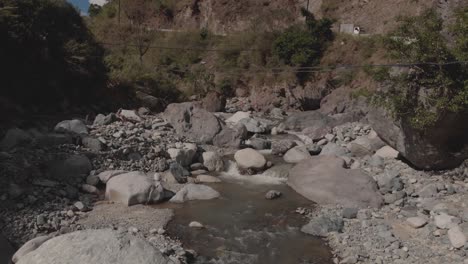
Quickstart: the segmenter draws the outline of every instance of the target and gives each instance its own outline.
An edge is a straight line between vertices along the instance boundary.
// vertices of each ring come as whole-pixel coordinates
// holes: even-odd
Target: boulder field
[[[223,102],[210,104],[209,100],[202,103],[191,102],[169,105],[163,113],[152,114],[149,109],[128,110],[122,109],[116,113],[99,114],[93,122],[77,119],[60,122],[49,130],[10,128],[0,142],[0,225],[6,238],[15,245],[24,245],[13,258],[18,263],[186,263],[197,254],[166,234],[165,226],[174,214],[174,210],[158,207],[181,206],[193,200],[217,202],[223,199],[223,192],[216,186],[230,176],[247,181],[267,179],[271,182],[286,184],[309,200],[314,210],[290,207],[305,219],[302,233],[326,238],[335,256],[334,263],[414,263],[418,264],[463,263],[467,252],[468,208],[465,202],[468,197],[468,164],[464,163],[457,168],[443,171],[423,171],[415,169],[414,148],[407,138],[397,141],[406,146],[404,150],[385,135],[401,128],[374,125],[361,115],[349,113],[330,114],[322,111],[290,112],[274,109],[263,113],[242,111],[249,108],[238,109],[228,100],[226,107],[230,113],[213,112],[224,108]],[[260,194],[258,198],[275,204],[285,196],[273,188]],[[436,149],[421,156],[438,166],[444,163],[434,161]],[[193,224],[192,232],[206,232],[202,225]],[[419,168],[426,168],[424,158],[418,157],[421,161]],[[4,255],[10,258],[13,253],[9,247]]]

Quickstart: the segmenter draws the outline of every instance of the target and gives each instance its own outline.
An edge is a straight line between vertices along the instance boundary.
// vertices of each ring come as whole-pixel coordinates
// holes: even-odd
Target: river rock
[[[384,158],[389,158],[394,159],[398,158],[399,154],[400,153],[391,147],[389,146],[385,146],[376,151],[375,155]]]
[[[373,179],[364,172],[360,170],[349,170],[344,168],[346,162],[342,159],[334,156],[314,156],[299,163],[293,167],[289,174],[288,183],[295,191],[307,198],[319,204],[338,204],[347,207],[365,208],[366,207],[380,207],[383,202],[383,198],[377,191],[377,185]]]
[[[232,116],[226,120],[226,123],[238,124],[241,120],[246,118],[250,118],[250,112],[244,112],[240,111],[238,112],[237,112]]]
[[[98,176],[99,180],[105,184],[113,177],[118,175],[126,173],[126,171],[120,170],[108,170],[110,171],[105,171],[100,173]]]
[[[302,133],[309,137],[310,138],[314,141],[317,141],[322,139],[332,131],[332,128],[325,122],[321,121],[316,123],[312,126],[306,128],[302,130]]]
[[[196,144],[186,143],[184,143],[182,148],[181,149],[173,148],[168,149],[167,151],[171,159],[177,162],[181,165],[185,167],[189,166],[193,163],[193,159],[196,153],[198,148]]]
[[[280,192],[275,190],[271,190],[269,191],[265,194],[265,198],[269,200],[272,200],[280,197],[283,194]]]
[[[26,144],[30,143],[32,141],[32,137],[25,131],[18,128],[11,128],[13,129],[9,129],[0,143],[0,149],[5,150],[9,150],[19,145]]]
[[[59,123],[55,126],[54,130],[55,132],[64,133],[69,133],[81,135],[82,134],[87,135],[89,132],[87,127],[81,120],[75,119],[73,120],[66,120]]]
[[[219,134],[216,135],[213,139],[213,145],[220,147],[229,147],[238,148],[240,147],[243,140],[247,138],[248,132],[244,125],[242,124],[237,124],[233,127],[224,127]]]
[[[453,226],[455,227],[450,228],[447,233],[450,241],[453,247],[458,249],[464,247],[467,241],[467,239],[462,229],[458,226]]]
[[[175,194],[175,196],[170,199],[170,202],[177,203],[182,203],[186,201],[195,200],[207,200],[214,199],[220,197],[220,193],[208,186],[204,185],[191,184],[187,184],[180,190]]]
[[[239,167],[245,169],[254,169],[259,170],[264,168],[266,164],[266,160],[264,156],[255,150],[250,148],[245,148],[247,149],[240,150],[235,153],[234,158]]]
[[[169,264],[173,262],[164,257],[160,251],[152,246],[149,242],[128,234],[105,229],[103,230],[87,230],[79,231],[59,236],[46,241],[42,246],[22,257],[17,264],[78,264],[89,263],[112,264],[126,264],[130,263],[149,264]]]
[[[94,152],[98,152],[102,150],[103,149],[103,145],[101,141],[95,138],[91,137],[86,137],[82,139],[82,142],[83,146],[89,149]]]
[[[209,171],[219,171],[217,172],[223,171],[224,167],[224,163],[222,157],[217,153],[213,151],[208,151],[210,152],[205,152],[202,154],[203,160],[203,164],[208,170]]]
[[[215,115],[201,108],[197,107],[194,103],[188,102],[189,103],[171,104],[165,109],[164,116],[167,122],[169,122],[179,135],[184,136],[189,139],[199,143],[211,143],[216,135],[221,131],[222,127],[219,121]]]
[[[468,114],[465,112],[455,113],[447,112],[442,116],[432,125],[426,128],[422,131],[414,127],[409,120],[403,119],[399,120],[395,120],[389,112],[384,109],[380,108],[369,111],[368,118],[369,122],[382,139],[395,149],[407,160],[417,168],[427,170],[438,170],[455,168],[468,158],[468,134],[465,132],[468,131]],[[426,100],[424,97],[417,100]]]
[[[94,123],[93,121],[93,126],[101,126],[108,125],[114,122],[117,118],[115,114],[113,113],[111,113],[106,116],[102,114],[98,114],[95,118]]]
[[[271,146],[272,150],[272,154],[277,155],[282,155],[286,153],[287,151],[291,149],[297,145],[295,141],[286,139],[278,141],[273,141]]]
[[[113,177],[107,182],[105,195],[108,200],[121,203],[129,206],[137,204],[144,204],[158,202],[166,198],[164,190],[161,184],[159,184],[142,172],[128,172],[130,173],[121,174]]]
[[[441,214],[435,216],[434,219],[435,224],[438,228],[443,229],[449,229],[457,225],[454,221],[455,221],[455,217],[449,215],[445,213],[441,213]]]
[[[121,119],[122,120],[137,123],[142,122],[143,120],[138,114],[135,110],[130,110],[120,109],[117,113],[117,117]]]
[[[311,157],[311,156],[308,150],[307,146],[296,146],[286,152],[283,157],[284,160],[289,163],[298,163],[303,160],[308,158]]]
[[[30,240],[18,249],[15,254],[14,254],[12,259],[13,263],[18,263],[18,262],[22,257],[38,248],[44,243],[52,237],[49,236],[40,236]]]
[[[189,227],[193,228],[197,228],[200,229],[205,227],[200,223],[195,221],[193,221],[189,223]]]
[[[243,124],[246,128],[248,132],[255,133],[265,133],[269,131],[267,124],[263,123],[256,119],[252,118],[244,118],[239,121],[239,123]]]
[[[427,224],[427,220],[421,217],[411,217],[406,220],[406,221],[410,226],[416,229],[420,228],[426,225]]]
[[[0,263],[5,264],[9,264],[12,257],[14,253],[14,250],[10,243],[8,241],[4,236],[0,234]]]
[[[315,236],[325,237],[330,232],[342,232],[343,226],[344,226],[344,222],[342,218],[336,217],[319,216],[314,218],[310,220],[310,222],[302,227],[301,230],[302,232]]]
[[[182,184],[187,182],[187,177],[190,176],[190,172],[180,165],[179,163],[175,162],[170,164],[169,173],[176,181],[177,183],[181,183]]]
[[[268,140],[261,138],[250,138],[246,143],[246,144],[254,149],[259,150],[269,149],[271,146],[271,142]]]
[[[329,143],[323,147],[319,155],[334,156],[332,155],[339,156],[346,156],[348,152],[345,148],[337,145],[338,144],[333,143]]]

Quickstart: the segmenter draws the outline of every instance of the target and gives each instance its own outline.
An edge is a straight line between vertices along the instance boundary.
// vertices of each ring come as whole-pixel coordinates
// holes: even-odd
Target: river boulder
[[[161,252],[146,241],[126,233],[106,229],[104,230],[87,230],[79,231],[55,237],[47,241],[35,250],[21,257],[17,264],[79,264],[88,263],[111,264],[126,264],[130,263],[149,264],[171,264],[173,262],[164,257]]]
[[[222,129],[221,125],[217,117],[213,114],[201,108],[190,102],[180,103],[170,104],[166,109],[164,113],[164,118],[170,123],[177,133],[199,143],[211,143],[213,139]]]
[[[434,125],[423,130],[419,130],[415,128],[406,120],[394,120],[391,116],[382,109],[369,112],[368,118],[373,128],[384,141],[398,152],[402,156],[418,169],[435,170],[456,168],[468,157],[468,114],[447,114],[439,120]]]
[[[166,198],[164,190],[160,183],[155,181],[142,172],[129,172],[112,177],[107,183],[105,197],[110,201],[118,202],[129,206],[137,204],[143,204],[159,202]]]
[[[344,160],[335,156],[314,156],[299,163],[291,169],[287,183],[297,192],[307,198],[319,204],[335,204],[350,207],[365,208],[369,206],[377,208],[381,206],[383,202],[383,197],[377,192],[377,185],[373,179],[363,171],[359,170],[349,170],[344,168],[345,164]]]
[[[235,153],[234,158],[238,166],[242,169],[249,169],[260,170],[264,168],[266,164],[266,160],[264,156],[255,150],[250,148],[246,148],[238,151]]]
[[[83,134],[87,135],[89,132],[87,127],[81,120],[75,119],[73,120],[65,120],[57,124],[54,129],[55,132],[64,133],[69,133],[76,134],[80,135]]]
[[[245,126],[241,123],[237,124],[232,127],[224,127],[213,139],[213,143],[215,146],[222,147],[228,147],[239,148],[241,145],[243,140],[247,138],[248,134],[248,132]]]

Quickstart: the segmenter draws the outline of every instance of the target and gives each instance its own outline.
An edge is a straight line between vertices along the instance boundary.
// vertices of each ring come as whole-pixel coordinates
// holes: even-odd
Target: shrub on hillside
[[[318,64],[328,41],[332,39],[333,35],[331,29],[332,21],[327,19],[316,20],[314,16],[309,12],[303,9],[303,14],[306,19],[306,26],[292,26],[285,31],[274,41],[273,46],[274,54],[276,55],[287,64],[293,66],[309,66]]]

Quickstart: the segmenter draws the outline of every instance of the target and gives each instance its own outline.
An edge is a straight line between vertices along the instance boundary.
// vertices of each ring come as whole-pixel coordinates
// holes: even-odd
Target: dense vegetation
[[[99,96],[106,83],[106,68],[103,62],[104,51],[95,40],[75,8],[63,0],[0,0],[0,37],[1,41],[0,56],[0,72],[2,72],[2,84],[0,90],[0,96],[25,106],[53,106],[89,103],[93,101],[102,100]]]
[[[391,88],[378,96],[380,102],[386,103],[397,117],[409,121],[414,127],[422,129],[435,123],[449,113],[468,113],[468,65],[464,63],[451,63],[457,61],[466,61],[468,54],[468,42],[467,38],[468,28],[468,9],[458,12],[455,23],[450,28],[450,36],[453,40],[454,45],[449,45],[450,41],[445,37],[443,21],[434,10],[430,10],[418,17],[402,18],[400,27],[387,38],[386,45],[393,59],[401,63],[418,63],[407,71],[391,79]]]
[[[327,44],[332,39],[331,21],[325,19],[319,20],[305,10],[306,23],[281,30],[271,32],[256,28],[223,36],[215,35],[205,29],[196,31],[172,32],[163,32],[158,30],[159,24],[171,19],[174,3],[170,1],[154,0],[121,1],[121,16],[118,15],[118,1],[111,1],[98,10],[94,7],[89,24],[96,37],[105,44],[108,51],[106,59],[112,81],[117,85],[130,86],[155,96],[171,101],[194,95],[202,95],[213,89],[228,95],[233,94],[233,88],[243,83],[255,81],[260,83],[270,80],[280,80],[285,78],[296,81],[297,76],[304,80],[304,76],[295,75],[292,67],[311,66],[318,64]]]

